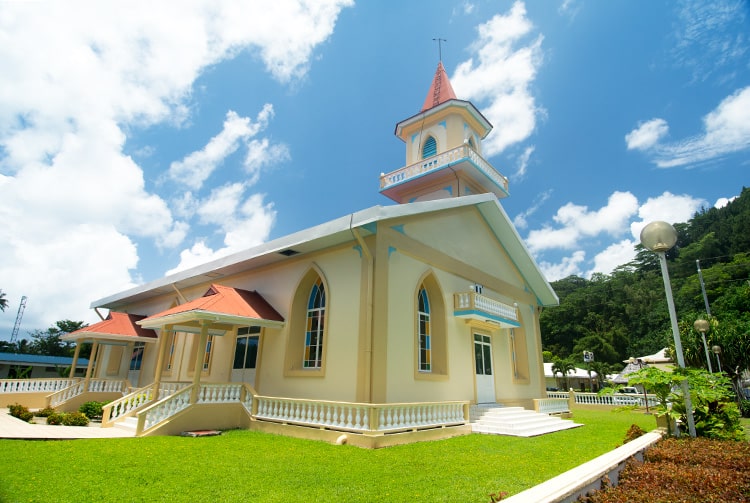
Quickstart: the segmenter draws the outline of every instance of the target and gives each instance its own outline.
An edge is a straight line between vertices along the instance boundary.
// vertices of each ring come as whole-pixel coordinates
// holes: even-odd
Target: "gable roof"
[[[403,217],[424,215],[466,207],[475,207],[487,223],[495,238],[505,251],[541,307],[559,304],[557,295],[547,281],[496,197],[490,193],[473,195],[390,206],[375,206],[262,244],[167,276],[93,302],[90,306],[117,310],[135,301],[141,301],[157,296],[174,293],[174,288],[181,289],[213,282],[222,277],[289,260],[290,256],[313,252],[350,242],[354,239],[351,229],[357,229],[362,238],[375,234],[377,223]]]
[[[82,340],[95,338],[100,339],[128,341],[141,341],[152,342],[157,339],[156,333],[150,329],[144,329],[136,323],[146,316],[121,312],[111,311],[108,315],[106,319],[62,336],[61,339],[70,341],[77,340]]]
[[[439,62],[432,82],[421,110],[423,112],[452,99],[457,99],[456,95],[451,85],[442,62]]]
[[[190,322],[203,319],[218,322],[244,324],[248,323],[269,322],[259,324],[272,325],[277,325],[284,322],[283,318],[261,295],[256,292],[216,284],[212,284],[205,294],[201,297],[153,315],[139,321],[140,326],[159,327],[169,324]]]

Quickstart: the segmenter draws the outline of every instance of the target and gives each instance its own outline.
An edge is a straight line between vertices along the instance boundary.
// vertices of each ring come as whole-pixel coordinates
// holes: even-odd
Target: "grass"
[[[489,493],[505,492],[515,494],[621,445],[627,429],[634,423],[649,431],[655,427],[654,418],[641,412],[600,410],[576,410],[574,420],[586,426],[539,437],[525,438],[484,435],[474,435],[375,450],[368,450],[240,430],[226,432],[220,436],[200,438],[166,437],[56,441],[0,440],[0,502],[100,501],[105,498],[120,501],[184,501],[337,502],[489,502]]]

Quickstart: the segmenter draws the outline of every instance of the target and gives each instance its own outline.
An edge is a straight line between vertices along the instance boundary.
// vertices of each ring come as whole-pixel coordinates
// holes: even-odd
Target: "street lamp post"
[[[710,325],[708,321],[704,319],[697,319],[694,323],[694,328],[701,334],[709,372],[713,373],[711,361],[705,335],[709,329]]]
[[[632,365],[637,365],[641,371],[645,366],[643,360],[634,358],[635,357],[630,357],[628,362]],[[643,391],[645,407],[645,413],[649,415],[649,408],[647,392],[645,385],[643,385]]]
[[[677,234],[674,228],[668,222],[656,221],[650,223],[643,228],[640,235],[640,241],[644,247],[656,253],[659,258],[670,317],[677,358],[679,367],[685,368],[684,358],[680,335],[666,260],[666,252],[676,244]],[[681,384],[685,402],[687,420],[690,437],[696,437],[695,425],[688,382],[685,378]]]
[[[722,373],[721,363],[720,359],[720,355],[722,350],[720,346],[719,345],[716,345],[712,346],[712,351],[715,353],[717,360],[719,368],[719,372]]]

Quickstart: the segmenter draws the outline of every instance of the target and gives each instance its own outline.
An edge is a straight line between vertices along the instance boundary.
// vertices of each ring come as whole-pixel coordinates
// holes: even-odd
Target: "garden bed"
[[[619,485],[594,492],[580,500],[586,503],[644,503],[678,501],[682,503],[726,503],[750,501],[750,443],[743,441],[710,440],[705,438],[666,438],[647,450],[643,462],[631,459],[620,474]]]

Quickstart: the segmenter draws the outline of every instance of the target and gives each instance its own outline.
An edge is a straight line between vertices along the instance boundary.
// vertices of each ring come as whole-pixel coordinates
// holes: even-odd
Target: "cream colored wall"
[[[477,331],[492,338],[496,395],[499,401],[527,404],[530,399],[542,396],[544,387],[538,319],[534,296],[524,290],[524,283],[477,213],[470,209],[441,214],[437,217],[423,217],[419,221],[406,219],[398,229],[379,229],[378,238],[386,240],[391,250],[388,260],[387,331],[388,374],[383,394],[388,402],[412,401],[417,397],[421,401],[446,400],[475,400],[473,341],[474,328],[461,319],[453,316],[453,293],[468,291],[472,284],[479,283],[485,286],[484,295],[509,304],[518,303],[522,329],[515,332],[518,337],[522,331],[526,346],[525,375],[523,379],[515,378],[508,330],[485,324]],[[414,320],[416,316],[414,298],[417,283],[426,272],[432,272],[440,285],[447,312],[447,343],[449,374],[444,380],[423,380],[415,377],[416,345]]]
[[[423,123],[416,124],[409,128],[406,143],[406,166],[422,161],[421,145],[431,135],[436,138],[438,154],[463,145],[465,140],[473,138],[476,151],[481,154],[481,142],[475,130],[468,123],[462,109],[456,108],[450,108],[433,115],[428,113]]]
[[[314,265],[326,281],[328,305],[324,371],[319,377],[309,377],[300,372],[286,373],[284,365],[289,335],[289,323],[280,329],[263,329],[257,374],[256,390],[262,395],[345,401],[357,401],[369,396],[376,402],[475,400],[472,328],[464,320],[453,317],[453,293],[467,291],[472,283],[484,284],[486,295],[506,303],[519,302],[529,357],[529,379],[524,383],[513,382],[507,330],[490,329],[493,344],[498,396],[513,401],[542,396],[544,388],[538,320],[534,296],[524,290],[523,282],[478,213],[472,208],[379,224],[377,236],[367,239],[367,247],[374,254],[372,325],[364,320],[366,290],[363,285],[368,279],[366,258],[361,256],[356,241],[322,252],[290,259],[282,264],[216,280],[224,285],[257,291],[288,321],[293,295],[300,281]],[[419,281],[427,273],[432,273],[441,290],[446,310],[446,341],[448,373],[442,376],[422,376],[416,371],[415,296]],[[215,339],[210,373],[200,379],[206,382],[223,382],[230,379],[235,337],[232,332]],[[162,374],[162,380],[192,380],[188,359],[193,335],[179,334],[174,369],[171,375]],[[129,312],[148,315],[170,307],[177,296],[172,293],[132,307]],[[141,371],[141,386],[151,382],[157,358],[158,344],[148,345]],[[363,374],[368,358],[366,332],[372,326],[372,381]],[[202,296],[210,285],[206,284],[180,292],[189,300]]]
[[[222,285],[257,291],[288,321],[291,308],[291,300],[300,280],[314,264],[322,273],[327,284],[328,324],[324,345],[325,357],[325,375],[321,377],[285,377],[283,364],[287,347],[288,325],[281,329],[263,329],[262,348],[256,371],[256,390],[263,395],[350,401],[355,401],[357,378],[357,356],[359,349],[359,314],[361,257],[353,242],[335,249],[297,259],[291,259],[282,266],[271,267],[217,280]],[[215,336],[209,373],[202,373],[201,382],[227,382],[231,377],[236,332],[232,331],[223,336]],[[191,370],[193,358],[191,350],[195,334],[178,333],[173,370],[162,374],[163,381],[191,381],[194,375]],[[175,302],[176,294],[169,294],[146,303],[128,306],[128,312],[149,315],[168,308]],[[158,354],[158,342],[145,355],[141,371],[141,386],[152,382]],[[207,284],[180,291],[188,301],[204,294],[211,285]]]

